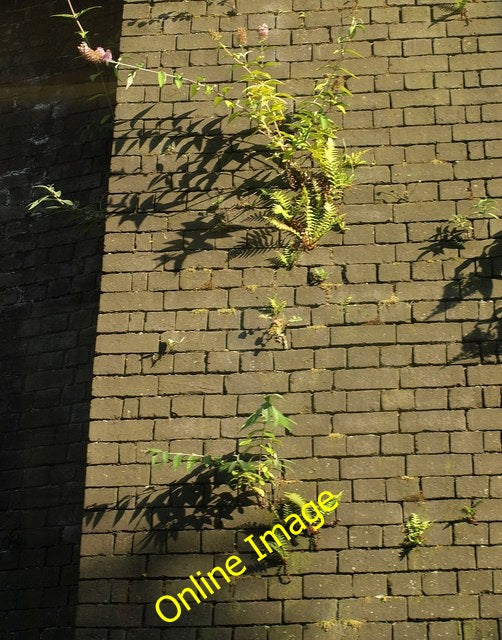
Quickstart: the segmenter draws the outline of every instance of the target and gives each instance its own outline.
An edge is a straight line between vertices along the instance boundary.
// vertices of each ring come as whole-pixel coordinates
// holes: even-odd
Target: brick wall
[[[97,338],[85,498],[87,510],[82,537],[78,620],[78,640],[197,640],[315,640],[330,637],[366,640],[498,638],[502,604],[501,563],[500,400],[500,221],[474,219],[474,237],[457,246],[438,237],[438,230],[454,213],[471,216],[478,197],[501,197],[500,130],[500,2],[469,2],[469,24],[437,2],[363,0],[358,14],[367,25],[356,47],[365,57],[346,62],[359,79],[350,82],[354,97],[339,138],[351,148],[369,150],[345,203],[350,232],[331,236],[290,271],[272,270],[263,244],[275,239],[255,222],[227,212],[233,223],[223,227],[208,210],[217,195],[231,187],[241,189],[265,170],[256,158],[241,164],[243,122],[215,123],[212,103],[165,86],[161,91],[149,76],[139,76],[133,88],[119,91]],[[244,555],[243,536],[264,515],[253,509],[230,510],[207,480],[149,464],[143,450],[153,445],[216,454],[234,449],[238,426],[269,391],[284,394],[283,408],[298,424],[295,437],[288,438],[282,451],[295,462],[292,486],[311,499],[322,490],[345,491],[339,526],[322,532],[319,552],[297,551],[290,559],[290,580],[282,584],[274,569],[247,575],[169,625],[157,618],[153,604],[162,593],[175,594],[198,569],[204,573],[235,550]],[[232,78],[232,68],[218,56],[208,30],[219,29],[228,42],[234,29],[269,23],[280,76],[306,91],[350,17],[348,11],[319,0],[277,0],[229,3],[139,1],[125,2],[121,51],[134,59],[223,82]],[[262,339],[266,325],[258,311],[274,293],[304,320],[289,331],[290,350]],[[434,521],[424,547],[402,556],[403,521],[412,512]],[[309,286],[309,271],[317,265],[327,269],[332,287]],[[477,527],[462,521],[462,507],[481,497]],[[172,352],[159,356],[159,341],[183,339]]]
[[[1,56],[0,91],[2,134],[0,145],[0,209],[2,220],[1,266],[2,304],[0,320],[0,365],[2,372],[0,414],[2,449],[0,489],[2,512],[0,542],[1,558],[0,607],[5,617],[0,636],[12,640],[73,638],[90,389],[102,250],[103,223],[93,224],[84,234],[67,215],[27,216],[26,204],[37,197],[31,187],[39,183],[53,184],[82,203],[99,201],[106,193],[109,158],[109,133],[98,135],[88,127],[104,116],[103,104],[87,99],[100,90],[88,80],[89,70],[77,60],[73,25],[49,17],[65,11],[64,1],[5,0],[2,4],[3,44]],[[122,3],[112,0],[101,13],[99,21],[89,20],[91,37],[96,36],[97,24],[110,45],[117,39]],[[108,87],[113,97],[114,82]]]

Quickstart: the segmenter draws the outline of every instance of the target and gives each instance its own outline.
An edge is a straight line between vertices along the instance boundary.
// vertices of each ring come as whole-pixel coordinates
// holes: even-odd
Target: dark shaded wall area
[[[0,406],[1,448],[0,504],[3,512],[0,536],[0,606],[6,613],[0,637],[21,640],[73,638],[75,587],[77,583],[81,511],[90,387],[102,251],[103,222],[93,222],[84,233],[68,215],[27,215],[26,204],[36,197],[31,187],[36,184],[52,184],[79,203],[98,202],[106,196],[110,130],[94,126],[107,112],[103,100],[87,98],[103,90],[88,80],[93,69],[77,59],[73,23],[49,16],[67,11],[64,1],[5,0],[2,4],[2,29],[5,39],[0,58],[0,105],[2,134],[0,140],[0,178],[1,250],[0,367],[2,374]],[[116,46],[122,9],[121,0],[107,0],[97,19],[88,14],[91,41],[99,45],[97,28],[106,46]],[[113,73],[108,72],[108,88],[113,102],[114,88]],[[78,9],[94,4],[86,1],[76,3]]]

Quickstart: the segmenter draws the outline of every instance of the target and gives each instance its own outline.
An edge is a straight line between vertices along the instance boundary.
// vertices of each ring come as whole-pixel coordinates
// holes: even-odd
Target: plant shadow
[[[450,310],[452,316],[457,313],[456,309],[462,303],[470,300],[490,303],[493,298],[497,298],[496,283],[502,280],[502,231],[494,234],[490,243],[485,245],[479,255],[472,247],[462,252],[467,255],[455,268],[450,282],[444,287],[440,301],[428,316],[428,321],[444,313],[447,320]],[[461,351],[450,360],[454,362],[472,359],[496,363],[502,355],[500,348],[500,338],[502,334],[502,311],[493,304],[493,308],[487,305],[488,313],[479,314],[478,320],[466,321],[463,330]],[[439,256],[445,246],[434,242],[421,254],[420,259],[428,252]]]

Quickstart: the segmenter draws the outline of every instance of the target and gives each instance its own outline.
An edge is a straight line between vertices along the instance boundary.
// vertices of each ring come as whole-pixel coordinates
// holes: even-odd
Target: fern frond
[[[284,505],[289,505],[297,508],[299,514],[304,506],[305,506],[306,502],[300,494],[293,492],[290,493],[284,493],[284,497],[285,497],[287,501]]]
[[[301,239],[301,234],[295,229],[289,225],[285,222],[269,216],[266,216],[266,221],[270,224],[275,227],[279,230],[284,231],[293,235]]]
[[[272,202],[272,214],[286,220],[290,220],[293,216],[292,210],[292,196],[283,190],[276,189],[272,190],[267,190],[266,194]]]
[[[304,185],[301,190],[298,200],[299,210],[300,215],[304,222],[304,236],[310,240],[313,235],[313,230],[315,227],[315,219],[310,194],[306,186]]]

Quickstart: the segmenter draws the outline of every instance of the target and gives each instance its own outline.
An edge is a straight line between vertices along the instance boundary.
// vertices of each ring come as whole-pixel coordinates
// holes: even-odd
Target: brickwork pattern
[[[345,235],[334,234],[290,271],[271,269],[258,223],[238,218],[231,226],[217,225],[207,209],[222,190],[241,187],[267,169],[256,159],[241,163],[241,122],[214,124],[213,102],[154,85],[144,76],[130,90],[119,89],[115,138],[96,351],[86,486],[87,517],[82,538],[78,640],[199,640],[320,640],[327,637],[366,640],[494,640],[501,636],[501,414],[500,405],[501,221],[475,218],[474,237],[460,245],[442,240],[438,229],[454,214],[471,216],[478,198],[502,196],[500,152],[500,2],[487,0],[469,4],[467,22],[432,0],[361,0],[359,14],[367,26],[355,46],[364,57],[345,63],[360,78],[348,81],[355,96],[339,137],[349,148],[369,150],[344,205],[350,229]],[[217,455],[234,449],[239,425],[269,391],[284,394],[282,408],[298,423],[295,436],[287,439],[282,452],[295,462],[292,487],[311,499],[324,489],[345,491],[337,528],[322,531],[319,552],[297,551],[290,559],[290,581],[281,585],[273,569],[241,578],[168,626],[155,615],[154,600],[183,588],[190,573],[207,571],[235,549],[242,554],[245,523],[261,522],[259,511],[226,512],[209,484],[159,466],[151,468],[143,450],[153,445]],[[228,42],[234,29],[268,23],[281,78],[293,78],[296,91],[308,90],[350,15],[324,0],[236,0],[234,9],[197,0],[182,2],[125,2],[121,50],[138,60],[225,83],[234,73],[215,48],[207,31],[220,30]],[[288,331],[290,350],[263,338],[268,323],[258,313],[273,293],[288,302],[288,312],[304,319]],[[434,521],[423,547],[402,556],[403,520],[412,512]],[[478,527],[462,521],[462,507],[479,497]],[[318,265],[327,269],[329,287],[309,286],[309,272]],[[172,352],[159,353],[160,342],[179,340]]]
[[[71,640],[74,628],[91,378],[103,240],[103,223],[92,226],[84,233],[63,215],[44,217],[27,215],[26,204],[40,195],[31,188],[36,184],[52,184],[81,203],[98,202],[106,194],[111,134],[81,138],[81,134],[104,115],[103,104],[88,100],[98,89],[88,80],[89,70],[76,60],[75,37],[69,23],[51,18],[51,14],[64,12],[64,4],[59,1],[4,0],[1,10],[4,40],[0,68],[0,106],[2,121],[0,152],[0,176],[1,252],[0,367],[2,374],[0,409],[1,456],[0,495],[2,514],[0,521],[0,607],[3,624],[0,633],[1,640]],[[122,5],[109,0],[98,21],[100,33],[106,33],[110,45],[118,34]],[[90,37],[96,35],[96,23],[89,17]]]

